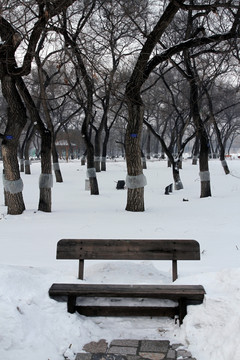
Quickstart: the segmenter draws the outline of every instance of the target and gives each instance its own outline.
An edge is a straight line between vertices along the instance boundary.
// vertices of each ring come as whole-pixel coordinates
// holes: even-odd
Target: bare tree
[[[141,96],[141,88],[145,81],[156,66],[182,51],[192,48],[229,40],[238,36],[239,4],[232,2],[228,3],[216,1],[214,5],[199,4],[192,1],[185,4],[185,1],[179,0],[175,1],[169,1],[167,6],[163,10],[162,15],[152,30],[147,36],[146,40],[140,52],[126,89],[126,99],[128,106],[128,125],[126,135],[126,153],[128,176],[128,196],[126,210],[133,211],[144,211],[144,186],[146,183],[142,171],[141,161],[140,142],[142,131],[144,108]],[[212,11],[216,11],[223,8],[227,11],[229,10],[229,16],[231,19],[231,25],[227,32],[219,33],[213,31],[207,35],[199,36],[199,32],[195,33],[189,40],[182,41],[182,38],[177,39],[177,43],[151,58],[150,57],[153,51],[163,36],[167,34],[167,29],[174,19],[180,8],[184,11],[188,12],[193,10],[205,12],[206,19]],[[199,121],[198,131],[202,137],[202,145],[204,149],[202,160],[200,166],[200,172],[207,174],[208,169],[205,166],[207,162],[205,148],[207,145],[203,128]],[[210,195],[209,180],[205,177],[202,182],[204,188],[202,196]],[[194,82],[192,82],[192,96],[195,96]],[[180,26],[187,25],[186,19]],[[194,113],[195,119],[197,113],[195,106]],[[193,76],[189,67],[189,76]]]
[[[17,2],[13,0],[8,2],[7,6],[1,8],[0,23],[0,34],[1,38],[0,51],[0,77],[3,95],[8,105],[8,121],[2,146],[3,158],[5,173],[5,187],[7,195],[8,214],[20,214],[24,211],[25,207],[22,194],[23,185],[20,176],[17,157],[17,149],[20,136],[23,129],[26,123],[27,119],[25,106],[18,91],[17,85],[22,81],[22,77],[29,75],[37,44],[44,29],[47,26],[51,19],[61,12],[63,8],[67,8],[74,3],[75,0],[56,0],[51,2],[40,1],[33,1],[31,5]],[[22,46],[23,61],[19,65],[17,50],[21,44]],[[21,6],[21,12],[19,12],[19,6]],[[24,11],[24,17],[21,16]]]
[[[32,140],[33,136],[35,132],[34,126],[32,122],[30,122],[27,127],[26,133],[24,134],[24,138],[22,142],[22,144],[20,144],[20,149],[19,153],[20,161],[20,172],[24,172],[29,175],[31,174],[31,166],[30,168],[31,162],[29,156],[29,150]]]
[[[85,58],[82,49],[86,47],[81,42],[80,33],[83,37],[83,43],[84,41],[84,36],[82,32],[87,22],[90,18],[96,5],[96,0],[93,0],[92,2],[81,8],[82,16],[76,24],[75,30],[71,23],[72,19],[68,16],[67,12],[63,12],[61,20],[61,27],[54,29],[64,37],[65,45],[70,59],[74,67],[75,75],[77,83],[82,90],[82,95],[84,95],[84,100],[77,93],[76,87],[75,89],[77,98],[79,99],[85,115],[82,126],[82,134],[87,150],[87,172],[90,182],[90,189],[91,195],[98,195],[99,193],[98,185],[94,163],[94,148],[89,135],[89,127],[93,120],[94,114],[93,110],[94,98],[94,79],[92,70]]]

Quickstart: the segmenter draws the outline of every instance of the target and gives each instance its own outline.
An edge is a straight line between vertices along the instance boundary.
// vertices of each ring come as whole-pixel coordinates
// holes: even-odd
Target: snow
[[[31,165],[32,175],[21,174],[24,184],[23,194],[27,210],[22,215],[16,216],[7,215],[7,209],[3,205],[3,193],[0,200],[0,221],[1,231],[0,256],[0,359],[49,360],[75,359],[75,353],[80,352],[84,344],[102,339],[109,341],[117,338],[144,339],[167,339],[174,343],[181,343],[199,360],[240,360],[240,344],[238,338],[240,331],[240,247],[239,224],[240,182],[240,160],[236,159],[228,162],[232,174],[225,176],[220,161],[210,160],[210,171],[212,191],[212,198],[200,199],[200,183],[198,166],[191,166],[191,160],[184,160],[181,176],[184,188],[169,195],[164,195],[164,188],[172,182],[172,174],[165,161],[149,161],[144,171],[148,184],[145,188],[145,203],[146,211],[142,213],[125,212],[127,190],[116,190],[116,181],[126,178],[126,165],[124,161],[107,162],[107,172],[97,173],[100,192],[99,196],[91,196],[85,189],[86,168],[80,165],[80,161],[62,162],[61,166],[64,182],[53,184],[53,213],[45,213],[37,211],[38,201],[38,182],[40,165],[37,161]],[[179,278],[175,284],[202,284],[207,292],[202,305],[188,307],[188,313],[181,327],[175,325],[173,319],[163,318],[89,318],[75,314],[69,314],[66,310],[66,303],[57,302],[49,298],[48,291],[53,282],[80,282],[77,278],[77,261],[56,260],[56,243],[61,238],[103,238],[196,239],[201,245],[201,261],[179,261]],[[128,283],[171,283],[171,261],[154,262],[146,261],[137,262],[115,261],[87,261],[85,269],[85,282]]]

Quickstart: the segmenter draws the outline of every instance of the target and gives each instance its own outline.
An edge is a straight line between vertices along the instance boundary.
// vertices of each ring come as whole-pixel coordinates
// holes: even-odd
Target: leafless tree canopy
[[[50,1],[40,0],[2,0],[0,6],[0,55],[1,107],[0,113],[3,162],[7,181],[18,181],[20,176],[17,158],[29,158],[29,147],[34,146],[37,153],[41,147],[42,174],[52,175],[51,156],[53,160],[56,181],[63,182],[58,162],[58,156],[86,156],[90,176],[91,194],[99,194],[96,172],[106,171],[106,157],[124,154],[126,160],[129,182],[143,175],[142,159],[144,151],[150,156],[167,156],[173,168],[173,175],[176,188],[183,187],[180,177],[181,157],[185,150],[199,158],[201,181],[201,197],[211,196],[208,162],[209,156],[219,156],[225,172],[229,172],[224,156],[237,140],[239,133],[239,63],[240,5],[238,0],[119,0],[54,0]],[[128,189],[127,211],[144,211],[144,185]],[[7,201],[10,213],[21,213],[25,208],[21,191],[17,194],[8,194]],[[51,193],[49,187],[40,191],[39,210],[51,211]],[[55,145],[59,140],[68,142],[69,154],[59,154]]]

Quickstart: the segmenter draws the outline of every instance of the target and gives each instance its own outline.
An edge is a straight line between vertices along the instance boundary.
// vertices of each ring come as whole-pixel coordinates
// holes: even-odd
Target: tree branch
[[[214,4],[204,5],[199,5],[193,4],[189,5],[181,3],[179,0],[169,0],[173,3],[181,8],[183,10],[187,10],[185,11],[192,10],[204,10],[216,12],[219,7],[225,8],[229,8],[230,7],[234,9],[238,9],[238,5],[233,4],[231,0],[228,1],[223,3],[219,3],[219,0],[215,1],[215,3]]]
[[[23,60],[22,66],[17,68],[13,66],[9,69],[11,75],[16,76],[25,76],[29,74],[31,70],[31,64],[35,54],[36,47],[41,35],[49,20],[50,19],[59,14],[62,10],[66,9],[77,0],[58,0],[47,2],[42,0],[38,0],[39,12],[39,18],[34,25],[31,33],[29,42],[27,50]],[[3,26],[5,27],[0,26],[0,35],[4,39],[2,36],[8,36],[4,32],[4,27],[10,31],[13,39],[12,42],[14,46],[14,39],[13,35],[17,32],[8,21],[1,16],[0,17],[0,23],[5,25]],[[15,46],[7,50],[10,52],[14,55],[16,48]],[[46,7],[44,7],[46,3]]]
[[[177,44],[172,47],[171,47],[164,51],[160,54],[154,56],[148,63],[144,72],[144,78],[147,79],[150,74],[154,69],[157,66],[161,63],[169,59],[174,55],[182,51],[192,48],[194,48],[214,43],[218,43],[220,42],[229,40],[236,37],[239,37],[239,32],[234,32],[230,31],[230,32],[222,34],[216,34],[210,37],[192,38]]]

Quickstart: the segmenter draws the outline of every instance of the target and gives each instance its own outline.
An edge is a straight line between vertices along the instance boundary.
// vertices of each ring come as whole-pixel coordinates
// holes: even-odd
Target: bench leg
[[[68,312],[71,313],[75,313],[76,301],[76,296],[68,296],[67,307]]]
[[[178,277],[177,270],[177,260],[172,260],[172,279],[173,283]]]
[[[185,298],[181,298],[179,301],[179,320],[180,326],[183,322],[183,320],[187,313],[187,303]]]
[[[82,280],[83,280],[84,272],[84,261],[85,260],[81,259],[80,258],[79,263],[78,278]]]

